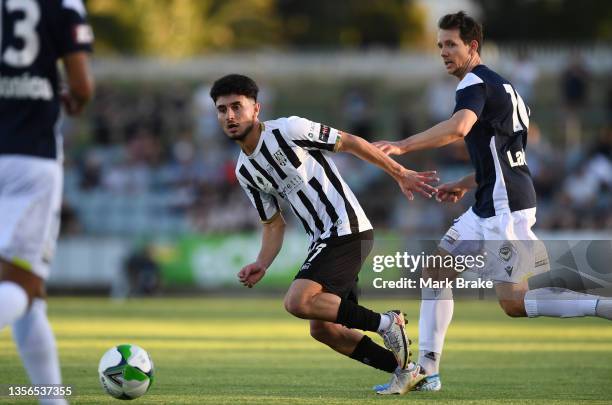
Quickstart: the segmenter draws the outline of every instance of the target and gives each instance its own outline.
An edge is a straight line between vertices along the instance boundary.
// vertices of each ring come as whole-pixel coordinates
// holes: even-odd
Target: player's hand
[[[241,283],[245,286],[251,288],[258,282],[262,279],[266,272],[266,268],[260,264],[256,262],[254,262],[242,268],[238,273],[238,278]]]
[[[438,191],[436,195],[436,200],[439,202],[448,202],[455,203],[459,201],[465,195],[468,190],[469,189],[457,183],[453,182],[454,183],[447,183],[439,186]]]
[[[73,116],[78,115],[83,111],[84,104],[80,103],[73,97],[72,97],[67,89],[62,89],[60,92],[60,99],[63,106],[67,114]]]
[[[398,143],[399,142],[383,141],[378,141],[373,143],[373,145],[379,149],[387,155],[401,155],[402,151]]]
[[[396,179],[402,191],[410,201],[414,199],[413,193],[416,192],[427,198],[431,198],[438,191],[436,187],[429,184],[439,181],[439,179],[435,171],[416,172],[411,170],[404,170],[400,176]]]

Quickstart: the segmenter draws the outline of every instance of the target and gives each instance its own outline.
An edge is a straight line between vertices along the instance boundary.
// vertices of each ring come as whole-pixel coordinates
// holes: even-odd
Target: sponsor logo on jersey
[[[271,194],[274,190],[273,185],[263,178],[257,175],[255,175],[256,182],[259,184],[261,190],[265,192]]]
[[[93,43],[94,37],[93,32],[91,28],[88,24],[79,24],[74,27],[74,39],[75,43],[80,44],[89,44]]]
[[[526,165],[526,159],[525,152],[523,150],[515,152],[515,157],[513,157],[511,152],[507,150],[507,156],[511,167],[523,166]]]
[[[312,122],[311,122],[309,131],[307,136],[308,136],[309,139],[314,140],[316,129],[316,124]]]
[[[286,166],[286,165],[288,161],[287,157],[285,156],[281,149],[278,149],[273,155],[274,159],[278,162],[280,166]]]
[[[304,180],[298,175],[296,175],[287,179],[280,187],[278,191],[279,195],[283,198],[287,198],[288,195],[295,192],[303,186]]]
[[[319,136],[319,140],[322,142],[327,143],[329,138],[330,132],[330,127],[325,125],[321,125],[320,127]]]
[[[34,99],[51,100],[53,97],[53,90],[50,81],[46,78],[35,76],[31,76],[27,73],[25,73],[20,76],[14,77],[0,77],[0,98],[25,99]]]

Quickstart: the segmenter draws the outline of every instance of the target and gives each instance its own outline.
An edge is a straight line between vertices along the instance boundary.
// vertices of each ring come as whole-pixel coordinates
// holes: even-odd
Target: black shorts
[[[329,238],[316,242],[310,250],[306,260],[294,279],[309,279],[322,285],[325,291],[337,295],[342,298],[357,302],[358,292],[357,284],[359,272],[363,263],[373,248],[373,231],[369,230],[356,234],[352,234]]]

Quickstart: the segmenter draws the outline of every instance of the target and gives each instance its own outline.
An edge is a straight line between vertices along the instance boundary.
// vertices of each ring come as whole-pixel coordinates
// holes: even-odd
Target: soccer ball
[[[128,344],[123,344],[109,349],[102,357],[99,364],[98,369],[100,381],[103,388],[108,394],[118,399],[128,400],[137,398],[145,394],[153,383],[154,366],[150,357],[146,351],[139,346]]]

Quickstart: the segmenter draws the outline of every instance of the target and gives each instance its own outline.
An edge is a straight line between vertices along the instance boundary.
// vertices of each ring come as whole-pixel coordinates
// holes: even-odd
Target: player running
[[[32,384],[42,385],[61,384],[61,374],[54,335],[47,319],[45,285],[59,229],[60,205],[62,190],[62,153],[59,129],[60,102],[69,114],[78,114],[93,94],[93,83],[89,68],[88,55],[92,46],[92,32],[86,21],[86,12],[81,0],[0,0],[0,279],[0,330],[11,324],[14,339]],[[57,63],[61,58],[67,77],[67,89],[62,93]],[[66,404],[64,398],[40,398],[41,404]]]
[[[329,157],[330,153],[340,151],[349,152],[361,159],[378,165],[397,181],[403,193],[411,200],[415,191],[429,198],[437,190],[427,183],[437,180],[434,172],[419,173],[405,169],[362,138],[298,117],[281,118],[263,122],[257,120],[261,105],[257,102],[258,88],[253,80],[245,76],[234,74],[219,78],[209,92],[216,106],[219,123],[226,135],[242,148],[235,171],[241,186],[256,209],[263,224],[262,245],[256,261],[243,267],[238,274],[240,282],[250,288],[260,281],[281,249],[285,225],[277,199],[284,199],[302,224],[311,241],[308,256],[285,295],[284,304],[287,311],[297,317],[310,320],[310,333],[313,338],[340,353],[370,366],[390,373],[398,369],[414,372],[417,368],[409,359],[409,343],[405,333],[403,316],[396,312],[377,313],[357,303],[357,277],[363,262],[370,252],[373,242],[372,227],[361,206]],[[386,350],[355,329],[378,332],[390,350]]]
[[[537,273],[533,242],[537,238],[531,229],[536,220],[536,195],[525,157],[530,111],[510,82],[482,64],[480,54],[483,38],[481,25],[461,11],[441,18],[438,25],[438,47],[447,72],[460,80],[456,92],[456,105],[452,117],[421,133],[397,142],[376,142],[376,146],[389,155],[399,155],[416,151],[441,147],[461,139],[465,140],[475,172],[457,181],[438,186],[437,201],[458,202],[470,188],[476,188],[476,203],[454,222],[439,244],[439,255],[470,255],[487,252],[487,276],[494,281],[500,305],[510,317],[535,317],[539,316],[562,317],[593,316],[612,319],[612,301],[562,288],[540,288],[529,290],[526,278]],[[451,289],[423,288],[419,325],[419,367],[423,368],[428,375],[415,389],[423,391],[436,391],[440,389],[439,364],[445,335],[452,317],[454,303]],[[395,394],[407,391],[404,387],[413,385],[410,374],[393,376],[390,383],[374,387],[379,394]],[[433,268],[424,272],[426,277],[437,277]]]

